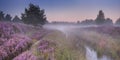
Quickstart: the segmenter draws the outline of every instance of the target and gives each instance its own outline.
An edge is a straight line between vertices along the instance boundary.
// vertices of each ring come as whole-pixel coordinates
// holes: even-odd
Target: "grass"
[[[68,38],[66,38],[65,34],[64,34],[59,31],[54,31],[54,32],[49,34],[42,39],[49,40],[55,42],[57,46],[56,49],[55,53],[56,59],[57,60],[86,60],[85,55],[85,50],[83,53],[83,50],[80,46],[81,49],[78,50],[78,49],[75,45],[74,39],[77,37],[72,37],[72,35],[70,39],[70,37]]]
[[[89,46],[91,47],[97,52],[98,56],[98,57],[102,57],[102,55],[107,55],[109,57],[113,58],[115,60],[120,60],[120,57],[117,52],[120,51],[119,42],[120,42],[119,39],[112,38],[111,36],[104,34],[96,32],[91,31],[87,31],[77,32],[79,34],[72,34],[68,36],[70,37],[65,37],[67,36],[59,31],[54,31],[46,35],[43,39],[44,40],[48,40],[55,43],[56,44],[55,49],[55,59],[58,60],[86,60],[85,50],[85,46]],[[34,53],[38,55],[37,56],[41,55],[37,53],[39,52],[37,52]],[[33,50],[35,48],[34,46]]]

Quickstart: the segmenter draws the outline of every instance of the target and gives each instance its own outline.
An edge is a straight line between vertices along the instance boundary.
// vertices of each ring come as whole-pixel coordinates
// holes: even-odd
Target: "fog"
[[[72,24],[74,25],[70,24],[72,25],[62,24],[47,24],[43,26],[45,27],[43,28],[51,30],[56,30],[60,31],[60,32],[65,34],[67,39],[68,38],[71,37],[68,35],[74,35],[74,33],[76,37],[77,36],[79,35],[80,37],[80,33],[86,32],[86,30],[81,30],[83,31],[79,30],[75,30],[78,29],[92,27],[99,27],[96,25],[76,25]],[[100,58],[98,58],[97,52],[91,48],[87,46],[84,46],[86,51],[86,59],[89,60],[112,60],[109,58],[105,55],[104,55]],[[87,40],[87,35],[86,38]],[[82,34],[81,33],[81,35],[82,35]],[[89,34],[88,33],[88,35],[89,35]],[[98,35],[99,35],[99,34],[98,33]],[[77,43],[76,42],[76,44],[77,44]]]
[[[44,28],[52,30],[58,30],[64,33],[67,33],[68,31],[72,31],[77,28],[81,28],[94,27],[99,27],[96,25],[81,25],[69,24],[47,24],[43,26]]]

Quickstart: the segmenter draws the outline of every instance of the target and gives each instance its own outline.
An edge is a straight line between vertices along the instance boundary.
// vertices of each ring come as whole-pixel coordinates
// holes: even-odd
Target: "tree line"
[[[112,19],[108,18],[105,18],[104,13],[102,10],[100,10],[98,15],[97,16],[95,20],[91,19],[87,19],[83,21],[79,22],[80,21],[76,22],[79,24],[86,25],[98,24],[96,25],[113,25],[114,24]],[[120,18],[118,18],[115,23],[116,24],[120,25]]]
[[[25,8],[25,9],[24,13],[21,14],[21,19],[16,15],[12,20],[12,16],[10,14],[6,14],[6,15],[2,12],[4,11],[0,11],[0,21],[4,21],[15,22],[19,22],[28,24],[37,25],[45,25],[43,24],[48,23],[45,13],[44,9],[42,9],[37,5],[31,4],[30,2],[29,7]],[[104,13],[102,10],[100,10],[98,16],[97,14],[97,18],[95,20],[91,19],[87,19],[83,21],[79,22],[79,20],[77,23],[85,25],[95,24],[99,25],[103,25],[107,24],[108,25],[112,25],[113,24],[113,20],[109,18],[105,18]],[[114,23],[116,24],[120,24],[120,18]]]
[[[0,21],[4,21],[13,22],[20,22],[21,21],[19,17],[16,15],[12,20],[12,16],[10,14],[6,14],[6,15],[2,12],[4,11],[0,11]]]
[[[29,7],[25,8],[25,12],[21,14],[21,19],[16,15],[12,20],[12,16],[10,14],[6,14],[6,15],[2,12],[4,11],[0,11],[0,21],[4,21],[13,22],[19,22],[28,24],[37,25],[43,25],[48,22],[46,18],[46,16],[44,10],[45,9],[39,9],[41,8],[37,5],[31,4],[30,2]]]

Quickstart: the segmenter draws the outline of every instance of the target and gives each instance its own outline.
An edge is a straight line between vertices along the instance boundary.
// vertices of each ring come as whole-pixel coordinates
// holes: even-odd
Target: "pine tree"
[[[3,21],[4,19],[4,15],[3,11],[0,11],[0,21]]]
[[[20,18],[16,15],[13,19],[12,21],[15,22],[20,22],[21,23],[22,22]]]
[[[120,18],[116,20],[118,21],[115,22],[115,24],[120,25]]]
[[[105,24],[108,25],[112,25],[113,23],[112,19],[108,18],[105,20]]]
[[[12,18],[10,14],[7,14],[5,17],[5,21],[11,21]]]
[[[102,10],[100,10],[98,15],[96,19],[95,20],[96,24],[104,24],[105,20],[105,18],[104,14]]]
[[[41,24],[42,25],[46,23],[47,22],[46,17],[44,13],[44,12],[43,8],[42,10],[38,7],[40,6],[34,5],[30,3],[28,8],[25,8],[25,12],[26,13],[22,14],[22,19],[24,23],[29,24],[36,25]]]

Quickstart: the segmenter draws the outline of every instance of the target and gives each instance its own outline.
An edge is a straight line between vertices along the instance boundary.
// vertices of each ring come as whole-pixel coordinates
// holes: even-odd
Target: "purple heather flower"
[[[13,59],[14,60],[38,60],[36,56],[34,54],[33,55],[31,51],[26,51],[24,52]]]

